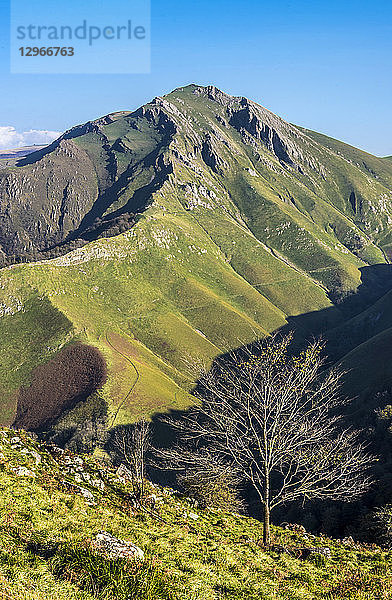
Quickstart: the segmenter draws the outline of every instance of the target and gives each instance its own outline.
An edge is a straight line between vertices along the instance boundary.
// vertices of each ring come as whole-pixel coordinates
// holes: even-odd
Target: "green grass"
[[[142,565],[134,564],[130,561],[108,559],[85,545],[79,544],[64,544],[58,547],[56,556],[51,562],[50,567],[54,577],[62,579],[77,580],[77,586],[94,597],[105,598],[115,598],[119,600],[174,600],[174,596],[170,589],[169,579],[159,569],[155,567],[153,561],[145,561]]]
[[[185,498],[180,498],[164,488],[150,488],[158,497],[156,515],[134,509],[127,500],[127,487],[117,481],[114,472],[101,466],[99,475],[94,459],[86,457],[83,470],[93,478],[100,476],[106,484],[103,492],[86,483],[80,484],[93,492],[96,504],[92,506],[70,488],[74,475],[65,472],[63,464],[54,460],[47,451],[22,433],[18,434],[21,440],[19,448],[9,442],[16,433],[5,429],[1,435],[0,496],[0,598],[10,600],[79,600],[135,598],[142,600],[301,600],[363,600],[392,598],[392,554],[375,546],[345,546],[341,542],[324,537],[307,538],[293,531],[273,527],[273,544],[285,546],[289,554],[264,549],[261,542],[262,533],[261,524],[253,519],[229,512],[197,508]],[[138,545],[145,553],[146,561],[138,566],[123,560],[116,562],[104,560],[92,549],[91,541],[101,529]],[[332,556],[330,560],[301,558],[301,549],[311,546],[330,547]],[[25,466],[36,473],[36,478],[17,476],[12,469],[17,466]],[[25,448],[39,452],[42,460],[37,467],[34,457],[20,452]],[[197,521],[191,518],[189,513],[197,513]]]
[[[80,210],[89,213],[97,185],[108,193],[100,198],[105,214],[122,211],[137,190],[146,186],[159,168],[149,164],[149,155],[161,152],[159,160],[172,166],[172,173],[157,186],[147,208],[130,231],[112,238],[98,240],[55,260],[3,269],[0,273],[0,343],[1,359],[0,422],[12,423],[19,386],[28,384],[34,367],[51,358],[65,343],[79,339],[99,347],[109,364],[109,378],[103,392],[113,419],[123,422],[174,408],[188,407],[193,380],[184,365],[184,359],[197,359],[208,365],[220,353],[281,328],[292,317],[312,312],[316,324],[318,314],[327,314],[328,327],[337,327],[344,320],[339,310],[333,308],[327,292],[356,290],[361,282],[361,268],[386,261],[381,249],[388,247],[389,226],[388,199],[391,193],[392,170],[389,164],[336,141],[291,126],[253,103],[249,109],[261,123],[269,123],[292,151],[296,166],[284,166],[260,138],[246,138],[242,130],[228,125],[228,104],[209,98],[207,91],[191,86],[169,93],[162,107],[154,103],[135,114],[123,112],[112,115],[113,122],[101,126],[102,134],[95,131],[73,138],[75,156],[83,168],[86,197],[79,194]],[[221,163],[221,173],[210,168],[195,148],[207,131],[212,131],[212,145]],[[50,155],[62,176],[74,170],[73,153],[56,152]],[[33,167],[41,191],[47,158],[15,171],[27,177]],[[362,211],[355,215],[349,200],[353,189],[362,203]],[[168,145],[171,129],[158,124],[160,118],[176,125],[172,144]],[[361,246],[357,251],[351,247],[355,236],[361,236]],[[109,335],[118,335],[116,345],[108,342]],[[53,188],[51,206],[59,200]],[[239,107],[237,99],[227,103]]]
[[[0,292],[7,304],[11,291],[24,308],[29,289],[35,289],[55,314],[61,316],[73,335],[96,345],[102,350],[109,364],[109,380],[106,387],[108,399],[115,411],[128,392],[135,375],[133,365],[106,342],[108,332],[114,332],[130,342],[135,350],[134,363],[141,375],[133,394],[122,407],[124,417],[174,408],[179,397],[184,397],[183,407],[189,403],[185,393],[193,384],[184,367],[184,358],[197,357],[208,363],[221,352],[263,335],[285,324],[285,313],[262,294],[228,264],[216,244],[201,231],[193,231],[185,215],[168,220],[156,211],[154,221],[145,216],[131,233],[92,243],[74,254],[81,262],[72,263],[72,255],[54,261],[4,270],[0,275],[4,287]],[[12,375],[18,346],[10,347],[11,333],[3,337],[6,377],[4,381],[5,391],[11,393],[30,375],[32,368],[47,358],[33,333],[35,327],[40,321],[36,314],[31,314],[30,329],[32,357],[22,363],[26,378],[15,379]],[[20,313],[6,318],[13,324],[15,337],[28,330],[24,323],[31,313],[25,308]],[[330,305],[324,293],[314,285],[317,305]],[[104,259],[94,256],[100,252],[106,253]],[[26,337],[21,337],[20,345],[26,346]],[[3,318],[0,322],[0,329],[8,322]],[[56,334],[64,337],[61,326]],[[290,268],[282,267],[277,276],[282,277],[282,270]],[[43,323],[46,317],[43,313],[40,317]],[[56,346],[47,344],[55,352]],[[20,280],[24,287],[18,288]]]

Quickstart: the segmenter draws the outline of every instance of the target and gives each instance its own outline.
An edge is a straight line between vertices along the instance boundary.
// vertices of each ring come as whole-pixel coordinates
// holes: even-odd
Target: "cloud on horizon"
[[[43,130],[31,130],[22,132],[18,132],[15,127],[9,126],[0,126],[0,150],[7,150],[37,144],[49,144],[63,132]]]

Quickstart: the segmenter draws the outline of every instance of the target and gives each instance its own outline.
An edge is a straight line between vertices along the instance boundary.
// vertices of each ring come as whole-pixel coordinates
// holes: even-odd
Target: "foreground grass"
[[[341,599],[360,600],[392,598],[392,553],[379,548],[356,545],[347,546],[338,541],[320,537],[312,538],[276,527],[272,530],[276,550],[266,551],[262,548],[260,524],[253,519],[228,512],[198,509],[188,500],[180,498],[169,489],[150,488],[157,498],[155,507],[141,511],[134,508],[125,484],[120,482],[113,471],[96,465],[91,459],[86,459],[77,473],[64,464],[64,458],[55,459],[45,449],[18,433],[19,441],[10,442],[16,433],[5,430],[1,432],[0,464],[0,598],[10,600],[91,600],[95,598],[107,599],[174,600],[260,600]],[[146,560],[140,566],[124,560],[112,561],[104,559],[92,549],[91,541],[101,529],[138,545],[145,553]],[[312,546],[330,547],[331,559],[314,558],[305,560],[301,555],[303,549]],[[93,493],[94,499],[84,499],[77,485]],[[30,475],[15,474],[18,467],[28,468]],[[37,451],[42,459],[37,465],[37,457],[25,451]],[[102,480],[105,489],[99,490],[95,480]],[[278,545],[284,546],[289,553],[278,552]],[[65,454],[67,462],[75,459]]]

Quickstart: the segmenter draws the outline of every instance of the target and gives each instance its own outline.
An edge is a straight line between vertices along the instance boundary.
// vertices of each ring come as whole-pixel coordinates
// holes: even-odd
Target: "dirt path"
[[[116,348],[110,340],[108,333],[105,333],[105,338],[107,343],[114,351],[120,355],[127,361],[131,364],[136,374],[136,378],[131,387],[127,393],[120,402],[114,415],[112,420],[111,427],[113,427],[117,418],[119,412],[129,398],[135,387],[140,378],[140,374],[136,366],[130,358],[125,354]]]

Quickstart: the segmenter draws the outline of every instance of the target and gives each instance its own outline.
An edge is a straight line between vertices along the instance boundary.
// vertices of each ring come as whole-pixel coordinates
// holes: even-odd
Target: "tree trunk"
[[[269,472],[265,464],[265,472],[264,495],[264,514],[263,537],[263,543],[266,547],[270,545],[270,477]]]
[[[269,503],[266,502],[264,506],[264,511],[263,532],[263,543],[266,547],[270,545],[270,512]]]

